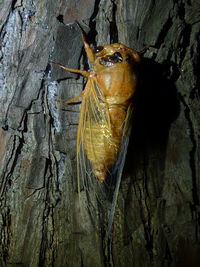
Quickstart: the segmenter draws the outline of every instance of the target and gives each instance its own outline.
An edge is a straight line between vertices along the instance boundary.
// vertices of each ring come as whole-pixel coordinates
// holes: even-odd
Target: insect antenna
[[[144,48],[141,50],[136,52],[141,55],[142,54],[143,54],[148,50],[149,50],[151,46],[149,45],[144,45]]]

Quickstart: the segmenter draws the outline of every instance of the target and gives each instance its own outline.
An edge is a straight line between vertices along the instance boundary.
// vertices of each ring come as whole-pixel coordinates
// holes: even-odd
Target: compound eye
[[[122,62],[123,60],[121,53],[117,52],[115,52],[113,56],[115,58],[116,58],[117,63],[118,62]]]
[[[127,53],[125,60],[129,63],[130,63],[132,59],[130,55],[128,54]]]
[[[100,58],[99,63],[102,65],[107,66],[111,66],[117,63],[121,63],[123,60],[122,55],[118,52],[113,53],[115,54],[105,56]]]
[[[94,49],[94,53],[97,53],[103,50],[105,48],[102,46],[96,46],[98,47],[94,47],[93,51]]]
[[[133,64],[137,61],[135,60],[134,60],[133,56],[129,54],[127,54],[125,59],[127,63],[132,64]]]

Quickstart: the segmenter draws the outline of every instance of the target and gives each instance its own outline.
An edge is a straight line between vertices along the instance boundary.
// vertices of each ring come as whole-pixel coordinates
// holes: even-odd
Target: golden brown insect
[[[87,78],[87,82],[85,87],[81,94],[66,102],[67,104],[82,96],[82,101],[79,120],[77,138],[77,162],[79,177],[83,172],[87,172],[84,154],[90,162],[94,174],[100,183],[103,183],[110,169],[115,163],[119,155],[119,151],[121,148],[121,143],[122,137],[126,135],[130,115],[132,107],[132,98],[136,89],[137,80],[137,76],[135,71],[137,63],[141,60],[137,51],[131,49],[120,43],[115,43],[110,45],[100,46],[93,50],[82,36],[85,49],[88,59],[91,64],[92,68],[90,72],[82,70],[71,69],[60,65],[60,67],[67,71],[80,74]]]

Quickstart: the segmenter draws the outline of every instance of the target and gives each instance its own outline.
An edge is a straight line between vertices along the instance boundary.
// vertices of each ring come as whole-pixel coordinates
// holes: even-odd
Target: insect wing
[[[107,136],[111,130],[109,114],[102,94],[100,90],[95,81],[91,78],[89,78],[85,87],[81,106],[77,138],[77,166],[78,180],[78,184],[79,192],[82,188],[88,190],[95,186],[93,184],[98,184],[97,180],[94,176],[92,167],[96,162],[97,166],[99,162],[99,156],[98,152],[102,149],[101,143],[103,138]]]
[[[84,92],[80,113],[77,140],[77,162],[78,184],[79,190],[85,190],[90,199],[95,195],[106,208],[103,212],[108,215],[108,224],[107,233],[109,238],[111,235],[113,221],[122,174],[125,162],[131,129],[131,121],[133,110],[132,104],[129,104],[127,111],[126,117],[123,123],[123,134],[121,138],[119,151],[115,163],[109,171],[110,173],[109,177],[112,181],[108,187],[106,183],[100,184],[94,176],[94,171],[92,167],[92,162],[99,162],[98,146],[101,141],[100,138],[107,138],[110,132],[112,132],[108,108],[105,103],[105,100],[98,86],[93,79],[88,79]],[[114,181],[114,187],[112,186]]]
[[[118,157],[114,166],[113,167],[112,174],[115,178],[116,183],[115,184],[115,188],[113,193],[112,202],[110,207],[110,211],[108,215],[108,229],[107,234],[109,238],[111,237],[112,227],[115,210],[115,209],[117,202],[118,195],[121,182],[122,175],[126,157],[129,141],[130,136],[132,128],[132,123],[133,106],[131,102],[128,108],[126,118],[124,122],[123,131],[123,135],[121,141]]]

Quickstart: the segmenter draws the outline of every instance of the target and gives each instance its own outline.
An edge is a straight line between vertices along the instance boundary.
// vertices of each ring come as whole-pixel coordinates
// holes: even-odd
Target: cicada
[[[78,190],[80,193],[80,179],[87,176],[89,173],[87,160],[96,179],[101,184],[112,175],[112,170],[120,170],[124,162],[124,156],[126,152],[126,148],[127,144],[126,137],[130,131],[130,122],[133,106],[132,101],[137,85],[137,66],[140,61],[140,57],[138,52],[120,43],[116,43],[108,45],[99,46],[93,49],[89,45],[82,33],[82,39],[87,57],[91,67],[91,71],[79,70],[62,66],[57,63],[63,69],[69,72],[76,73],[84,76],[87,80],[85,87],[81,94],[65,102],[67,105],[80,97],[82,97],[78,127],[76,151],[77,157],[78,185]]]

